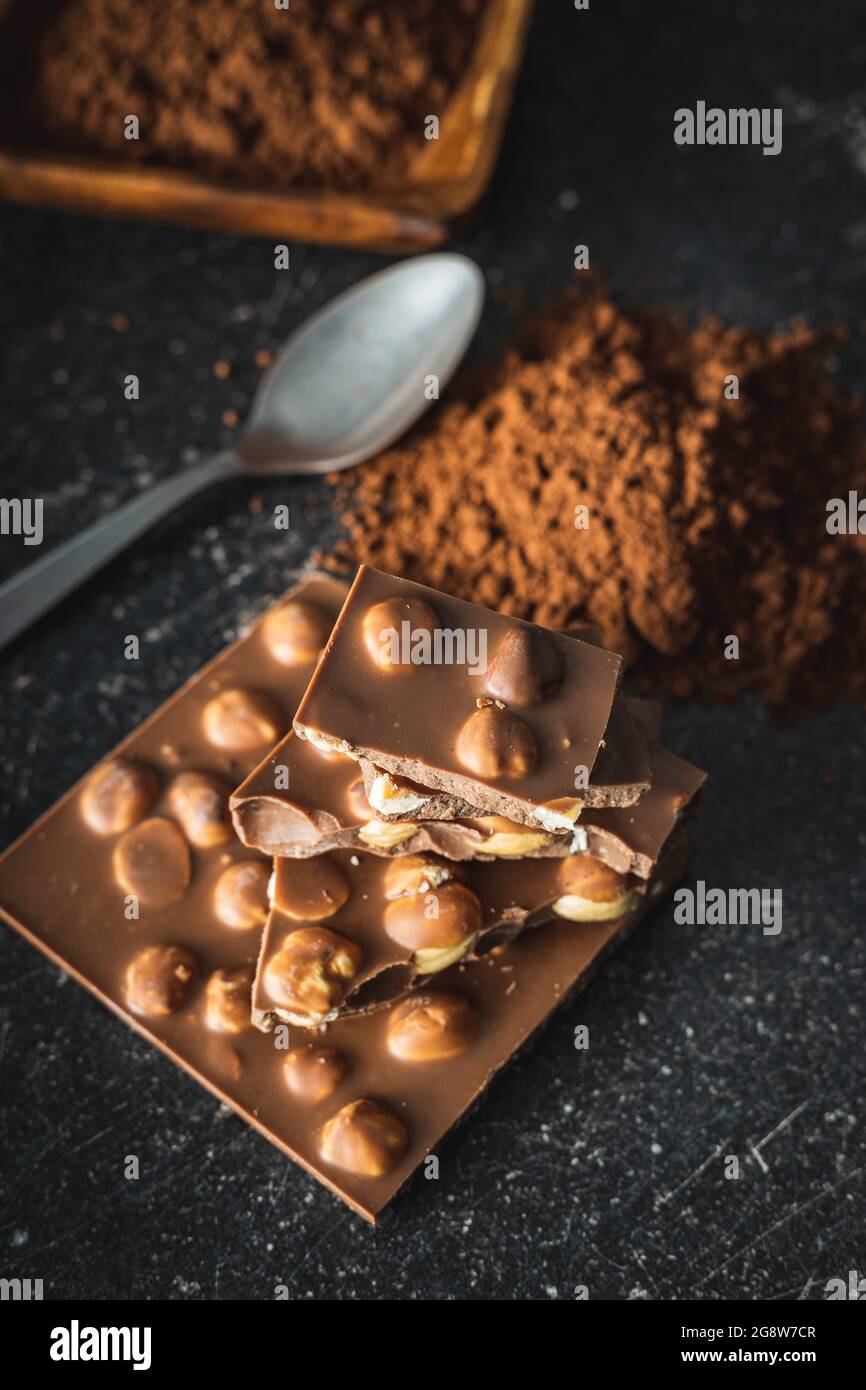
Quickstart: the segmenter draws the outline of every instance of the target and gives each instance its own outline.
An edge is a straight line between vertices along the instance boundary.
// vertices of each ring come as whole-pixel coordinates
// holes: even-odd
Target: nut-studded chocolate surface
[[[428,1035],[388,1046],[388,1009],[335,1022],[312,1046],[329,1050],[323,1063],[309,1059],[310,1031],[288,1025],[285,1040],[243,1025],[246,997],[260,931],[244,924],[261,913],[261,876],[242,891],[225,883],[228,870],[260,861],[236,840],[202,846],[190,844],[168,806],[168,790],[181,772],[196,771],[235,784],[251,770],[260,752],[225,747],[207,735],[203,709],[223,690],[257,690],[287,721],[312,668],[277,659],[262,622],[201,672],[117,749],[112,757],[131,760],[153,771],[156,795],[141,797],[133,825],[124,810],[111,834],[87,815],[86,777],[0,858],[0,911],[9,922],[111,1008],[363,1215],[373,1220],[443,1135],[477,1099],[495,1073],[637,919],[637,912],[619,920],[527,931],[508,948],[507,961],[493,956],[437,975],[435,988],[465,999],[474,1023],[459,1054],[434,1058]],[[335,1145],[339,1126],[325,1129],[338,1115],[368,1116],[361,1102],[372,1101],[399,1124],[364,1125],[365,1145]],[[330,579],[313,578],[295,595],[334,617],[341,601],[341,587]],[[168,863],[179,844],[189,857],[189,879],[166,870],[163,851],[170,840]],[[515,865],[487,864],[483,867],[507,898]],[[145,881],[171,886],[171,900],[155,908],[139,890]],[[114,854],[129,833],[132,854]],[[342,1165],[347,1152],[355,1153],[353,1170]],[[115,860],[126,866],[119,882]],[[541,866],[555,874],[556,862]],[[299,1049],[302,1060],[287,1061]]]
[[[560,799],[578,797],[596,762],[617,692],[622,660],[613,653],[362,566],[294,721],[295,731],[314,742],[368,759],[383,770],[404,775],[426,787],[463,797],[470,805],[550,830],[570,831],[570,821],[551,808]],[[618,796],[619,804],[637,797],[633,792]],[[486,692],[491,680],[499,695]],[[420,610],[422,617],[416,624],[411,614]]]
[[[645,736],[651,751],[641,755],[653,784],[634,806],[584,807],[570,835],[551,833],[466,807],[459,819],[426,819],[445,810],[442,799],[415,784],[399,782],[397,788],[415,797],[414,820],[399,816],[380,821],[360,780],[362,776],[369,789],[383,774],[363,760],[359,767],[349,756],[325,753],[290,732],[273,753],[249,776],[232,798],[234,824],[243,842],[264,852],[299,858],[333,849],[355,848],[395,858],[430,851],[453,860],[563,857],[575,852],[589,852],[619,871],[647,878],[676,822],[705,781],[705,773],[657,744],[656,705],[630,696],[619,696],[610,725],[628,720],[626,737],[631,745]],[[619,745],[610,742],[611,758]],[[289,787],[279,789],[281,778]],[[652,724],[646,727],[648,709]]]
[[[526,926],[535,926],[553,916],[553,904],[560,894],[561,859],[505,863],[477,861],[458,866],[431,855],[392,860],[341,849],[308,859],[276,859],[271,890],[271,909],[263,935],[253,995],[253,1021],[264,1030],[270,1030],[279,1019],[312,1028],[328,1018],[381,1008],[406,993],[419,977],[431,976],[461,960],[477,959],[492,934],[496,940],[511,939]],[[339,943],[356,953],[351,969],[335,974],[330,964]],[[327,929],[314,941],[313,925]]]

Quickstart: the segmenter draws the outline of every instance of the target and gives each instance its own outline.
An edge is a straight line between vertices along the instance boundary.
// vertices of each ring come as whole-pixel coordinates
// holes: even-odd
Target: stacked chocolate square
[[[362,567],[349,593],[333,578],[309,575],[244,637],[185,687],[0,859],[0,910],[14,925],[363,1215],[372,1220],[481,1094],[489,1081],[681,873],[690,851],[692,818],[704,774],[661,747],[658,707],[620,693],[621,659],[604,650],[594,629],[554,633]]]
[[[253,1020],[266,1031],[280,1021],[309,1030],[352,1015],[388,1010],[380,1025],[383,1052],[398,1062],[391,1078],[411,1067],[412,1104],[425,1105],[425,1066],[434,1090],[470,1055],[485,1024],[463,984],[473,961],[514,975],[509,947],[522,932],[552,920],[609,925],[610,939],[638,919],[650,892],[677,877],[690,850],[689,817],[704,775],[660,746],[658,706],[620,693],[621,658],[605,650],[593,627],[557,634],[362,566],[348,595],[288,735],[231,798],[235,827],[244,843],[276,857],[270,905],[253,991]],[[396,1115],[365,1094],[336,1111],[323,1130],[323,1152],[347,1170],[379,1177],[405,1139],[404,1101]],[[316,1065],[332,1079],[338,1067],[330,1042],[299,1055],[295,1064],[317,1094]],[[314,619],[301,594],[282,610],[285,623],[313,633]],[[521,971],[502,1007],[520,1013],[515,993],[527,988]]]

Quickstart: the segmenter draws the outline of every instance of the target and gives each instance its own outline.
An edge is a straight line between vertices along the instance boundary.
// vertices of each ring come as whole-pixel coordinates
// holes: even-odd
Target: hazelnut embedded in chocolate
[[[555,827],[564,830],[569,826],[575,825],[579,819],[585,803],[582,799],[575,797],[559,797],[542,803],[540,808],[541,812],[549,813],[549,818],[556,822],[562,822]]]
[[[273,657],[282,665],[289,667],[313,663],[317,660],[328,639],[332,624],[327,614],[315,605],[301,600],[291,600],[267,612],[262,624],[262,633],[267,646]]]
[[[387,905],[384,916],[384,928],[388,936],[413,954],[414,962],[422,973],[434,973],[457,961],[469,951],[481,926],[482,916],[480,900],[472,891],[460,883],[448,882],[427,893],[398,898]]]
[[[336,1088],[347,1073],[347,1063],[345,1057],[335,1048],[310,1046],[296,1048],[287,1053],[284,1064],[284,1075],[287,1086],[296,1099],[306,1104],[317,1104],[327,1098]]]
[[[209,701],[203,711],[203,723],[206,736],[215,746],[230,752],[241,753],[273,746],[284,732],[285,722],[281,712],[273,700],[257,691],[239,688],[231,688],[222,691]]]
[[[356,944],[327,928],[311,927],[299,929],[287,935],[280,948],[269,960],[263,975],[264,987],[275,1005],[289,1021],[304,1026],[315,1026],[325,1021],[342,1003],[360,967],[363,953]]]
[[[442,860],[431,854],[416,854],[393,859],[386,865],[383,876],[383,894],[387,900],[433,891],[446,882],[461,879],[464,871],[455,863]]]
[[[81,812],[88,826],[99,834],[108,835],[121,833],[137,823],[150,809],[157,796],[158,784],[155,773],[143,763],[116,756],[96,769],[88,779],[81,795]]]
[[[112,861],[116,881],[125,892],[136,896],[143,905],[160,907],[181,899],[189,884],[191,875],[190,855],[187,842],[173,821],[159,816],[140,823],[126,832],[114,847]]]
[[[377,1102],[367,1099],[359,1099],[343,1107],[322,1129],[320,1152],[325,1161],[357,1176],[368,1177],[382,1177],[394,1168],[404,1153],[408,1140],[407,1131],[399,1119]]]
[[[485,688],[490,695],[508,705],[530,706],[538,703],[561,684],[563,673],[563,662],[561,653],[551,637],[540,629],[518,626],[511,629],[494,656],[487,670]]]
[[[479,853],[497,858],[519,858],[527,856],[549,845],[554,839],[553,835],[528,826],[513,822],[502,816],[492,815],[471,819],[466,822],[470,827],[479,831],[485,836],[484,844],[479,847]]]
[[[407,779],[392,775],[386,772],[379,771],[373,776],[369,791],[369,802],[373,811],[388,817],[405,815],[421,811],[430,796],[430,792]]]
[[[462,726],[457,739],[457,757],[470,772],[481,778],[518,778],[530,774],[537,766],[538,752],[534,735],[527,725],[509,710],[493,705],[488,705],[474,711]]]
[[[384,821],[372,820],[359,827],[357,833],[362,842],[372,847],[386,850],[395,847],[415,835],[418,829],[417,825],[412,822],[397,822],[389,823]]]
[[[366,612],[363,621],[363,640],[370,655],[378,667],[385,672],[409,671],[413,665],[430,663],[431,655],[425,653],[428,647],[432,650],[432,637],[439,625],[437,616],[431,607],[421,599],[393,596],[374,605]]]
[[[402,1062],[430,1062],[448,1059],[465,1050],[474,1035],[476,1020],[472,1004],[464,996],[445,990],[413,993],[390,1012],[387,1029],[387,1046],[392,1055]]]
[[[552,904],[557,915],[573,921],[598,921],[615,919],[630,910],[637,901],[638,893],[630,887],[628,877],[615,871],[601,861],[587,854],[572,854],[561,861],[558,878],[561,896]]]
[[[210,975],[205,988],[205,1021],[207,1026],[214,1031],[232,1034],[237,1034],[249,1027],[251,1022],[251,995],[254,973],[251,967],[219,968]]]
[[[179,774],[171,783],[168,794],[168,807],[179,822],[189,842],[198,848],[210,848],[228,841],[233,836],[228,809],[229,787],[218,778],[210,774],[188,771]]]
[[[198,962],[194,954],[183,946],[162,944],[147,947],[138,952],[127,966],[124,981],[124,992],[127,1004],[134,1013],[153,1018],[168,1016],[181,1008],[187,999],[197,971]]]
[[[346,875],[338,865],[325,854],[304,859],[278,858],[275,864],[273,895],[273,905],[290,918],[300,921],[321,921],[331,916],[342,908],[349,898],[351,887]]]
[[[262,925],[266,919],[268,907],[268,884],[271,870],[264,860],[242,860],[226,868],[218,879],[214,889],[214,909],[221,922],[230,928],[243,930]]]

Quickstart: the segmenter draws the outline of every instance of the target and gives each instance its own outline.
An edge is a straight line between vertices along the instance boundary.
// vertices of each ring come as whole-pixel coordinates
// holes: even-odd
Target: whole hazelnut
[[[406,598],[393,596],[372,606],[364,616],[362,627],[364,643],[371,657],[381,671],[388,673],[409,671],[418,661],[417,645],[423,642],[423,633],[431,639],[439,625],[437,615],[427,602],[413,597]]]
[[[287,1086],[296,1099],[306,1104],[318,1104],[332,1094],[347,1073],[346,1058],[336,1049],[316,1046],[298,1047],[287,1053],[284,1064],[284,1075]]]
[[[102,764],[89,777],[81,795],[81,812],[88,826],[101,835],[117,834],[127,830],[147,814],[157,796],[158,784],[155,773],[145,764],[117,756]]]
[[[502,778],[518,778],[529,775],[536,767],[538,759],[538,749],[533,733],[524,722],[508,710],[489,704],[474,711],[462,726],[457,739],[457,755],[460,762],[476,776],[487,779]]]
[[[273,905],[287,916],[297,921],[321,921],[333,915],[341,909],[349,899],[351,888],[350,882],[338,864],[326,854],[302,859],[276,858],[274,874]]]
[[[128,964],[124,979],[124,993],[128,1006],[134,1013],[153,1018],[168,1016],[181,1008],[186,1002],[199,965],[194,954],[184,947],[175,945],[153,945],[140,950]]]
[[[267,646],[272,656],[281,664],[288,667],[311,664],[317,660],[328,639],[332,624],[325,612],[313,604],[299,600],[290,600],[269,611],[262,623],[262,632]]]
[[[124,892],[136,896],[144,906],[162,907],[180,899],[189,885],[191,874],[190,854],[186,841],[173,821],[160,817],[144,821],[127,831],[115,845],[112,858],[113,870],[117,882]]]
[[[390,901],[401,897],[430,892],[437,889],[447,882],[460,880],[465,872],[455,864],[438,858],[431,854],[418,854],[400,857],[388,861],[383,873],[382,884],[384,897]]]
[[[399,1119],[377,1102],[367,1099],[359,1099],[344,1106],[322,1129],[320,1152],[325,1161],[358,1176],[374,1178],[384,1176],[394,1168],[404,1153],[408,1140],[407,1131]]]
[[[455,882],[448,882],[427,893],[398,898],[388,903],[384,916],[384,925],[387,936],[409,951],[415,952],[427,950],[442,951],[457,947],[471,941],[480,929],[482,918],[481,904],[477,896],[465,885]]]
[[[560,684],[563,676],[563,661],[561,653],[551,637],[539,628],[514,626],[500,646],[488,668],[485,681],[485,689],[490,695],[503,701],[506,705],[529,706],[540,702]]]
[[[470,1002],[463,996],[453,992],[443,991],[419,991],[410,995],[390,1012],[387,1030],[387,1046],[392,1055],[402,1062],[428,1062],[444,1060],[459,1054],[468,1046],[474,1036],[476,1023],[475,1012]]]
[[[238,688],[231,688],[222,691],[211,699],[205,707],[202,716],[205,733],[210,742],[217,747],[233,753],[250,752],[272,746],[277,742],[285,728],[285,722],[281,712],[273,700],[259,692]]]
[[[327,1020],[342,1003],[360,967],[363,953],[356,944],[323,926],[297,929],[287,935],[279,949],[268,961],[263,974],[264,988],[282,1017],[301,1026],[315,1026]]]
[[[218,969],[211,974],[205,987],[205,1021],[207,1026],[214,1031],[232,1034],[237,1034],[249,1027],[251,1022],[251,995],[253,980],[253,969],[244,967]]]
[[[218,778],[209,774],[187,771],[179,774],[172,782],[168,794],[168,807],[179,822],[189,842],[198,848],[210,848],[227,842],[233,835],[228,810],[229,787]]]
[[[217,881],[214,891],[214,909],[221,922],[231,928],[243,930],[262,925],[267,917],[268,905],[268,886],[270,875],[268,864],[262,860],[242,860],[226,868]]]
[[[562,859],[559,868],[559,885],[562,892],[577,894],[595,902],[609,902],[621,898],[627,889],[627,877],[619,873],[594,856],[587,854],[573,854]]]
[[[562,860],[559,871],[559,886],[562,894],[552,905],[556,914],[569,920],[581,922],[611,920],[623,915],[635,905],[639,893],[631,888],[627,877],[613,870],[599,860],[587,854],[573,854]]]

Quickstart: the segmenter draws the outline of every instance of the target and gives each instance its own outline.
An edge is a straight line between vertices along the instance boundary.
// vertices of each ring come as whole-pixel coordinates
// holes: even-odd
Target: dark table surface
[[[496,1084],[484,1105],[443,1148],[439,1183],[415,1182],[372,1231],[9,931],[0,932],[0,1275],[43,1278],[46,1297],[269,1298],[281,1283],[296,1297],[570,1298],[584,1284],[592,1298],[814,1299],[864,1261],[863,845],[866,814],[862,715],[843,706],[780,729],[754,701],[733,709],[672,708],[667,721],[672,745],[710,770],[695,875],[714,885],[782,888],[784,929],[677,927],[664,905],[591,987]],[[571,246],[584,241],[620,295],[772,325],[799,311],[815,322],[866,318],[866,27],[859,3],[596,4],[585,13],[541,0],[496,177],[483,209],[454,242],[483,265],[491,292],[475,352],[490,355],[513,330],[514,287],[531,309],[571,279]],[[256,381],[255,350],[276,345],[305,315],[386,258],[294,245],[290,273],[274,272],[272,245],[262,241],[5,207],[0,212],[3,277],[0,472],[3,495],[45,497],[46,547],[227,438],[223,411],[243,409]],[[283,575],[335,532],[324,484],[277,482],[226,487],[183,509],[2,656],[0,842],[8,842],[284,587]],[[678,150],[672,139],[674,109],[696,102],[784,107],[784,151],[773,159],[753,149]],[[17,538],[0,539],[3,577],[34,557]],[[279,501],[290,502],[295,531],[276,534],[268,514]],[[142,659],[123,661],[122,636],[142,633]],[[123,401],[122,378],[140,375],[141,402]],[[140,1155],[143,1180],[124,1182],[121,1161]],[[856,384],[863,352],[853,345],[841,365]],[[575,1023],[590,1024],[590,1052],[574,1050]],[[724,1177],[726,1156],[739,1156],[741,1179]],[[218,358],[233,364],[228,382],[212,374]]]

